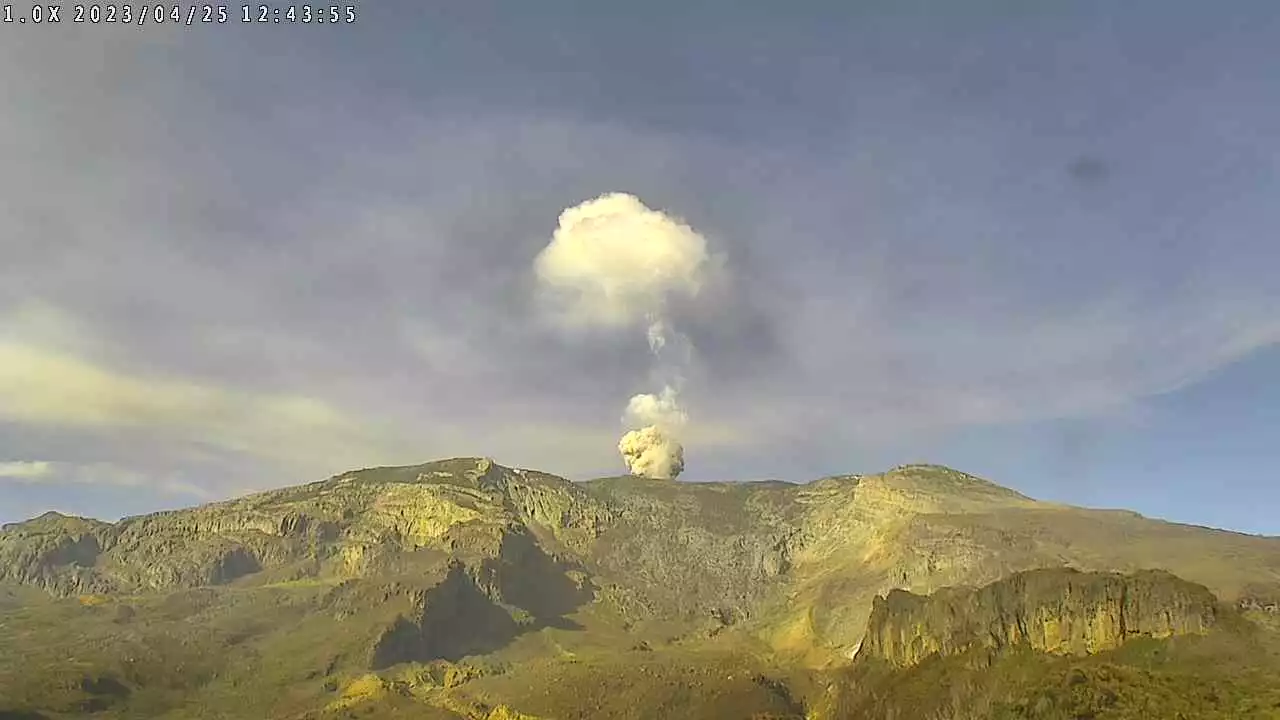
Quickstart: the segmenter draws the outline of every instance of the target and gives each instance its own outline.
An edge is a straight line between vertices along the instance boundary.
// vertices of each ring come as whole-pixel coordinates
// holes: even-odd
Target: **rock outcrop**
[[[59,597],[156,594],[217,585],[256,587],[307,581],[329,584],[368,580],[377,588],[395,578],[423,577],[455,560],[463,563],[481,595],[535,616],[556,618],[566,608],[594,602],[629,625],[650,620],[679,623],[689,633],[717,633],[732,626],[758,630],[778,649],[813,654],[816,664],[847,657],[863,636],[875,597],[899,589],[925,594],[959,584],[982,585],[1023,570],[1068,565],[1086,570],[1133,570],[1157,566],[1204,585],[1233,603],[1249,582],[1280,582],[1280,541],[1155,522],[1130,513],[1092,511],[1041,503],[979,478],[938,466],[908,465],[881,474],[828,477],[805,485],[778,482],[655,483],[624,476],[577,483],[533,470],[508,468],[482,458],[458,458],[417,465],[346,472],[323,481],[191,508],[105,522],[49,514],[0,529],[0,588],[33,587]],[[422,626],[407,610],[406,623]]]
[[[879,662],[848,662],[858,654],[904,667],[936,653],[960,653],[959,666],[1018,645],[1054,653],[1090,653],[1116,646],[1137,635],[1160,637],[1215,630],[1207,643],[1167,643],[1166,648],[1220,646],[1239,631],[1271,623],[1280,580],[1280,541],[1148,520],[1135,514],[1041,503],[979,478],[936,466],[910,465],[879,474],[835,476],[804,485],[776,482],[659,483],[627,476],[576,482],[475,457],[411,466],[357,470],[311,484],[107,523],[51,513],[0,529],[0,697],[6,710],[76,716],[102,708],[104,716],[276,717],[309,720],[352,716],[492,720],[522,717],[509,707],[547,717],[960,717],[949,710],[847,713],[832,683],[860,674],[936,684],[935,662],[898,674]],[[1220,616],[1213,592],[1229,608]],[[1034,653],[1037,662],[1064,662]]]
[[[1219,602],[1208,589],[1162,571],[1144,571],[1129,575],[1113,573],[1086,573],[1066,568],[1025,571],[980,588],[945,588],[925,597],[897,589],[875,600],[858,656],[878,658],[898,666],[912,666],[933,655],[954,655],[975,649],[1001,649],[1022,646],[1055,654],[1090,654],[1117,648],[1130,638],[1141,636],[1159,638],[1208,632],[1215,624]]]
[[[555,476],[503,468],[485,459],[458,459],[405,468],[383,468],[346,473],[318,483],[278,490],[194,508],[132,517],[113,524],[48,513],[30,521],[8,525],[0,533],[0,580],[37,586],[58,597],[97,593],[159,592],[221,584],[266,572],[265,580],[291,579],[295,576],[357,576],[386,570],[405,554],[434,549],[448,554],[486,556],[499,549],[509,529],[537,525],[564,547],[583,547],[609,523],[609,514],[576,485]]]

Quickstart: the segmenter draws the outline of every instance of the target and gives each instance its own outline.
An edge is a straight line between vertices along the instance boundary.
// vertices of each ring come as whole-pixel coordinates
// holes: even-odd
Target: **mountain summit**
[[[484,458],[459,458],[413,466],[352,471],[318,482],[187,509],[103,522],[48,513],[0,532],[0,717],[62,717],[93,711],[108,717],[338,717],[367,711],[370,717],[748,717],[837,717],[867,699],[841,693],[843,673],[924,672],[938,663],[968,662],[977,651],[1118,652],[1133,638],[1164,642],[1269,627],[1266,608],[1280,596],[1280,540],[1154,521],[1129,512],[1089,510],[1041,502],[951,468],[912,464],[874,475],[828,477],[809,483],[659,483],[629,476],[574,483],[547,473],[504,467]]]

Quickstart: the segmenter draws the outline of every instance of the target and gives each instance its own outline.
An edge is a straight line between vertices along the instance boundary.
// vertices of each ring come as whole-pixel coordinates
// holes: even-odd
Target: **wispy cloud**
[[[46,461],[5,461],[0,463],[0,479],[4,479],[18,481],[35,482],[52,475],[54,471],[54,465]]]
[[[243,453],[292,466],[340,465],[396,455],[396,432],[378,426],[376,420],[361,420],[317,398],[278,394],[252,394],[210,384],[163,376],[143,377],[118,372],[75,357],[30,346],[0,343],[0,419],[25,425],[108,431],[126,430],[228,452]]]
[[[109,487],[157,491],[167,495],[184,496],[199,499],[208,499],[213,496],[208,490],[191,483],[170,477],[155,477],[148,474],[109,463],[97,463],[83,464],[41,460],[37,461],[12,461],[0,462],[0,481],[30,485],[75,485]]]

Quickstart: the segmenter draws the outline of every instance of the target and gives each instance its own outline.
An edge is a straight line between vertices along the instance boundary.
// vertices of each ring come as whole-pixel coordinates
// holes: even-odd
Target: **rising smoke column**
[[[549,245],[536,257],[535,270],[541,287],[549,293],[561,322],[571,327],[596,327],[644,330],[662,386],[660,392],[635,395],[628,403],[622,420],[631,430],[623,435],[618,447],[629,470],[638,476],[673,479],[684,469],[684,453],[679,437],[689,418],[679,401],[684,361],[674,349],[687,351],[688,340],[673,329],[667,311],[672,300],[695,298],[703,288],[712,264],[705,238],[683,222],[648,207],[632,195],[613,192],[564,210]]]
[[[659,394],[637,394],[629,400],[622,422],[631,427],[640,426],[642,429],[626,432],[619,441],[618,448],[628,469],[635,475],[654,478],[676,478],[684,468],[683,447],[677,439],[678,433],[688,421],[688,415],[679,404],[677,388],[667,384]],[[659,352],[662,346],[651,343],[651,348],[656,347],[655,353]]]
[[[644,477],[659,479],[674,479],[684,470],[684,455],[682,445],[655,426],[647,426],[640,429],[626,432],[619,441],[618,448],[628,469],[632,474]]]

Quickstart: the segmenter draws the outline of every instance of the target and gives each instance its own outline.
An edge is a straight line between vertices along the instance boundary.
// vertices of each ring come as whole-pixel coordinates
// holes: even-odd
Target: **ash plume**
[[[626,432],[619,441],[618,448],[629,471],[634,475],[657,479],[674,479],[684,470],[684,453],[682,445],[655,426],[647,426],[640,429]]]
[[[679,404],[678,389],[667,385],[659,394],[644,393],[633,396],[629,401],[622,422],[631,425],[655,425],[673,432],[688,422],[688,415]]]
[[[626,406],[622,421],[630,430],[622,436],[618,448],[631,474],[658,479],[674,479],[684,469],[684,452],[678,436],[690,420],[679,398],[691,346],[687,338],[672,327],[668,311],[672,300],[694,301],[708,281],[716,259],[709,253],[706,239],[682,221],[648,207],[631,194],[610,193],[562,211],[551,241],[536,258],[534,266],[545,305],[564,328],[644,329],[662,390],[633,396]]]

